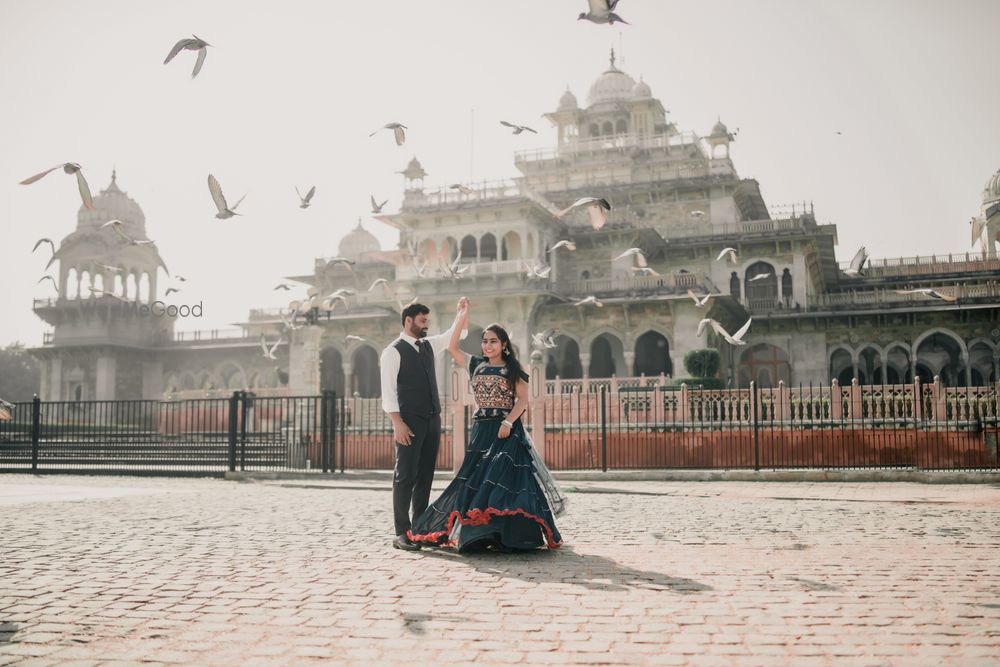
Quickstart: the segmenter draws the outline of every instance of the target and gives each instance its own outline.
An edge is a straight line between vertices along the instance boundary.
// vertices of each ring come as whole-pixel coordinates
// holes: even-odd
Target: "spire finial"
[[[113,165],[112,179],[112,183],[115,183],[116,181],[116,169]]]
[[[613,46],[610,51],[610,65],[611,69],[615,69],[615,54]]]

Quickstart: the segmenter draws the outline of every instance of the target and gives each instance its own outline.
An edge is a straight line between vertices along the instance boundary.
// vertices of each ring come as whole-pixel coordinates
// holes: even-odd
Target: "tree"
[[[684,359],[684,366],[690,376],[696,378],[714,378],[718,373],[721,363],[721,356],[718,350],[709,348],[701,349],[692,350],[685,354]]]
[[[5,347],[0,349],[0,397],[9,402],[23,402],[30,401],[34,395],[40,392],[40,371],[39,362],[26,351],[23,343],[15,342]]]

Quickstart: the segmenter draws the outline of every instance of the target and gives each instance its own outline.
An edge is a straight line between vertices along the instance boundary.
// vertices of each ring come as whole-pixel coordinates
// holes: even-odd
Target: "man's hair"
[[[430,314],[430,309],[426,306],[419,303],[414,303],[403,309],[401,313],[401,324],[405,327],[405,319],[408,317],[414,318],[420,314]]]

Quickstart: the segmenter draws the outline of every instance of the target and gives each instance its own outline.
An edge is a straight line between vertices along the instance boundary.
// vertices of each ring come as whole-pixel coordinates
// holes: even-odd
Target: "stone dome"
[[[632,98],[638,100],[652,99],[651,88],[640,76],[640,81],[636,83],[632,90]]]
[[[727,126],[720,120],[713,126],[711,136],[725,136],[729,134]]]
[[[338,255],[353,261],[363,260],[368,253],[377,252],[381,250],[380,244],[376,237],[364,228],[359,220],[358,226],[348,233],[340,242],[338,249]]]
[[[124,224],[124,232],[129,235],[141,239],[146,238],[144,213],[138,204],[118,188],[114,171],[110,184],[93,198],[94,209],[87,209],[82,204],[78,212],[78,220],[77,231],[96,231],[105,223],[113,219],[121,220]]]
[[[578,109],[578,102],[576,96],[567,88],[560,98],[558,107],[558,111],[570,111]]]
[[[982,197],[983,199],[983,203],[991,203],[1000,200],[1000,170],[997,170],[987,182],[984,188]]]
[[[626,101],[630,99],[636,83],[630,76],[619,70],[612,65],[610,69],[601,74],[595,82],[590,87],[587,98],[588,108],[604,103]]]

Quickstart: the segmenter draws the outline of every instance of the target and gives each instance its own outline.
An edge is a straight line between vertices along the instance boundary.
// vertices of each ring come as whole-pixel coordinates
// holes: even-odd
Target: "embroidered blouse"
[[[510,388],[507,378],[508,371],[506,366],[490,366],[486,357],[480,356],[470,356],[469,365],[470,380],[477,407],[472,419],[504,418],[513,407],[515,400],[515,392]],[[522,370],[520,374],[520,381],[528,382],[529,376]]]

